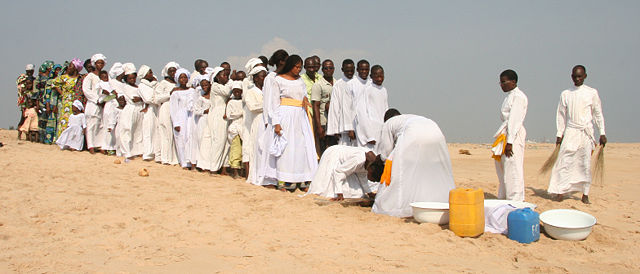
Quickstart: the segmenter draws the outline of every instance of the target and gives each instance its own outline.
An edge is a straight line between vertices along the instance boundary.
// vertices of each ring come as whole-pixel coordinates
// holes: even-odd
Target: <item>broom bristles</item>
[[[598,184],[603,184],[604,182],[604,170],[605,166],[604,153],[604,146],[598,146],[600,147],[597,152],[594,158],[592,166],[593,166],[592,171],[592,179],[593,183]]]
[[[539,172],[539,174],[546,174],[551,171],[557,159],[560,147],[560,145],[556,145],[554,151],[544,163],[540,169]]]

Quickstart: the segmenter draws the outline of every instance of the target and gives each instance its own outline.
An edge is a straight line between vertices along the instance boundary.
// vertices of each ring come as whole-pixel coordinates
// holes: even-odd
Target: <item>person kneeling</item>
[[[72,105],[72,110],[73,114],[69,118],[68,126],[61,134],[56,143],[61,149],[68,149],[76,151],[79,151],[83,149],[86,128],[87,126],[85,116],[83,112],[83,105],[79,100],[75,100]]]

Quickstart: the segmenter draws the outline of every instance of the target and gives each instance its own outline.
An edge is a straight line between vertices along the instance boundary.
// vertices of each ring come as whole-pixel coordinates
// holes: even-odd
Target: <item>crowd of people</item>
[[[455,187],[445,136],[434,121],[417,115],[403,114],[388,106],[384,69],[379,65],[371,66],[367,60],[344,59],[341,64],[342,78],[334,77],[335,66],[333,60],[313,56],[303,59],[280,48],[269,57],[261,56],[249,60],[242,70],[233,70],[227,61],[213,68],[206,60],[197,59],[191,72],[175,62],[166,63],[158,80],[150,66],[116,62],[107,70],[107,57],[98,53],[85,61],[75,58],[61,65],[46,60],[39,68],[36,76],[34,66],[29,64],[17,80],[19,105],[21,112],[18,138],[46,144],[56,144],[63,149],[122,156],[126,162],[138,157],[166,165],[178,165],[185,169],[246,178],[247,182],[267,188],[293,191],[297,189],[337,200],[348,198],[365,198],[373,200],[373,212],[403,217],[411,215],[410,203],[416,201],[447,202],[449,191]],[[526,96],[517,87],[517,74],[509,69],[500,75],[502,89],[508,93],[501,110],[503,122],[493,149],[500,182],[500,198],[524,200],[523,161],[525,134],[523,125],[527,104]],[[589,152],[586,145],[580,145],[581,155],[571,154],[575,145],[566,145],[569,135],[579,134],[579,130],[560,138],[571,129],[581,129],[591,116],[585,116],[584,95],[571,95],[577,92],[589,93],[596,119],[602,118],[597,92],[579,83],[574,90],[565,92],[558,110],[559,141],[568,160],[560,160],[549,190],[559,194],[576,190],[574,184],[587,182],[591,178],[580,178],[581,182],[572,182],[575,170],[588,163],[574,163],[573,159]],[[586,70],[581,66],[573,72],[579,76]],[[604,141],[604,122],[598,125]],[[591,139],[571,137],[571,142]],[[559,128],[566,120],[567,130]]]

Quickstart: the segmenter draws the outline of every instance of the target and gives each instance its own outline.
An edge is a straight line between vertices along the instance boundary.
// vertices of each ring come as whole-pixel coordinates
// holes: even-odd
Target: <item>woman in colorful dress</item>
[[[57,136],[57,126],[58,100],[59,96],[58,92],[54,89],[54,83],[58,75],[62,68],[62,65],[57,64],[52,67],[50,72],[49,77],[46,82],[45,86],[45,90],[44,94],[43,99],[45,106],[45,120],[44,136],[43,140],[45,144],[54,144]]]
[[[83,62],[78,58],[72,60],[66,69],[66,73],[55,79],[54,86],[59,95],[58,106],[58,120],[56,137],[59,137],[60,135],[68,126],[69,117],[72,113],[72,103],[76,100],[74,90],[79,78],[79,72],[82,68]]]
[[[39,138],[38,142],[44,142],[45,136],[45,132],[47,117],[47,112],[45,111],[46,105],[45,95],[46,93],[46,85],[49,79],[54,63],[51,61],[46,61],[39,67],[39,74],[35,81],[34,80],[35,91],[32,95],[32,99],[36,99],[38,103],[38,118]]]

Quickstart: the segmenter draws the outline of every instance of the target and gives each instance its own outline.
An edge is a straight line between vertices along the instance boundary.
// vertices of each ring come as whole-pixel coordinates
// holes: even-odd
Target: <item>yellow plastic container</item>
[[[475,237],[481,235],[484,231],[485,224],[484,211],[484,194],[482,189],[477,189],[457,188],[450,191],[449,196],[449,227],[457,236],[464,237]]]

